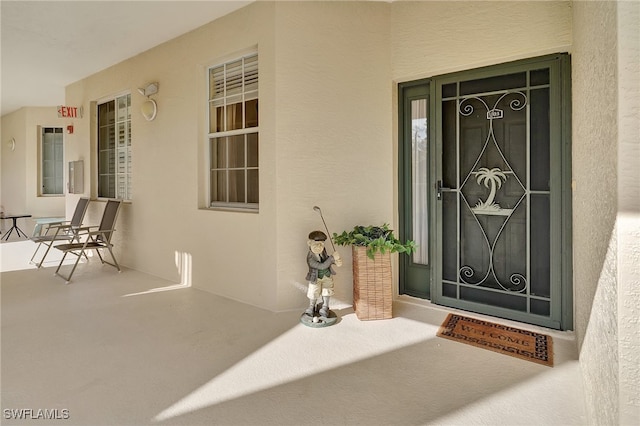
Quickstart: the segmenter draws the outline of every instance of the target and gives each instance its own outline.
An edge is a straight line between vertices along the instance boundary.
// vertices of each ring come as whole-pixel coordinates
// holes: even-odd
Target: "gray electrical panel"
[[[69,175],[68,189],[69,193],[74,194],[80,194],[84,193],[84,185],[83,164],[83,160],[69,162]]]

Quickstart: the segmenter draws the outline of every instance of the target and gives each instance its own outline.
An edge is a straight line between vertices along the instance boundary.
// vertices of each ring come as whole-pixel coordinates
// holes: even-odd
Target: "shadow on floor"
[[[341,323],[324,329],[307,328],[298,322],[300,312],[273,313],[192,288],[145,293],[151,290],[176,284],[130,269],[118,274],[113,268],[89,261],[69,285],[53,275],[53,268],[6,272],[1,275],[2,409],[67,409],[70,418],[54,422],[67,425],[131,425],[156,424],[207,425],[273,425],[510,424],[585,424],[578,365],[570,357],[556,354],[557,366],[550,368],[434,336],[447,312],[397,303],[393,320],[359,321],[350,310],[341,311]],[[4,418],[3,424],[42,424],[42,419],[18,420]]]

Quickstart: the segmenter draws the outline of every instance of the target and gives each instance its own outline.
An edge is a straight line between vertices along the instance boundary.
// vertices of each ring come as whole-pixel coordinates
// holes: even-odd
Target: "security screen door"
[[[434,78],[430,81],[434,122],[431,180],[431,212],[434,217],[431,240],[430,295],[434,303],[555,328],[570,328],[571,319],[569,188],[569,114],[566,108],[569,90],[563,76],[568,70],[568,56],[555,56]]]

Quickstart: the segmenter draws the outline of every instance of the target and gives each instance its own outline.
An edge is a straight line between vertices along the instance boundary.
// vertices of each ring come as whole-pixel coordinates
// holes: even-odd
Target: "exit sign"
[[[57,108],[58,118],[81,118],[82,116],[82,107],[78,108],[79,107],[69,106],[58,106]]]

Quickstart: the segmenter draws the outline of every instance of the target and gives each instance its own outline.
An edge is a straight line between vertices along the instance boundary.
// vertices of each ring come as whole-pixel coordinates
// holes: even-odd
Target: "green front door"
[[[571,328],[570,250],[569,139],[568,89],[565,78],[568,72],[568,56],[558,55],[437,77],[420,84],[428,88],[427,103],[430,107],[427,116],[426,149],[425,172],[421,172],[413,147],[410,162],[401,163],[403,183],[402,229],[406,238],[424,238],[418,243],[430,249],[424,257],[405,260],[402,266],[401,292],[418,297],[427,297],[438,304],[559,329]],[[416,102],[409,95],[417,89],[401,88],[406,107]],[[426,182],[426,203],[419,202],[423,196],[420,184]],[[426,237],[420,234],[420,220],[429,232]],[[415,140],[415,124],[412,117],[412,134]]]

